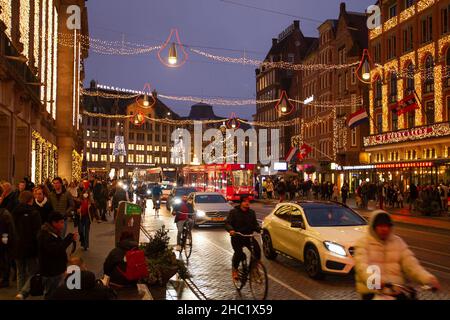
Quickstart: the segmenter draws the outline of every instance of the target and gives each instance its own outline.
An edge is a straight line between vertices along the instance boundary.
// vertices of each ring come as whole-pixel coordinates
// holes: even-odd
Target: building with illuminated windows
[[[28,175],[34,183],[41,183],[58,175],[68,180],[81,178],[81,151],[79,93],[79,84],[84,78],[83,62],[87,55],[88,41],[84,40],[84,47],[80,43],[80,38],[88,36],[87,11],[84,0],[0,0],[0,138],[2,142],[3,151],[0,155],[0,179],[16,183]],[[70,17],[67,8],[74,4],[78,5],[81,25],[69,31],[67,21]]]
[[[84,110],[96,115],[83,115],[84,143],[84,166],[83,171],[92,176],[124,178],[140,177],[144,179],[155,173],[174,179],[181,159],[171,159],[172,144],[171,135],[175,129],[175,125],[171,125],[149,121],[137,125],[133,122],[133,118],[123,119],[111,119],[98,116],[98,114],[111,115],[133,116],[140,112],[150,118],[179,120],[181,118],[157,98],[157,92],[152,93],[155,104],[150,105],[145,109],[141,108],[143,96],[124,99],[102,97],[103,94],[121,94],[118,90],[105,89],[92,81],[90,88],[86,89],[87,94],[82,96],[82,105]],[[124,147],[126,155],[113,155],[120,147]],[[116,143],[116,137],[123,137],[123,142],[121,146]]]
[[[376,180],[397,181],[402,182],[405,186],[413,182],[419,184],[436,183],[442,180],[450,180],[450,80],[449,76],[450,64],[450,1],[424,0],[416,1],[393,0],[382,2],[381,12],[382,16],[381,26],[369,31],[369,48],[373,64],[377,64],[371,71],[370,100],[370,110],[371,116],[370,135],[364,139],[369,165],[373,167],[371,173]],[[419,108],[399,116],[393,106],[399,101],[415,93]]]

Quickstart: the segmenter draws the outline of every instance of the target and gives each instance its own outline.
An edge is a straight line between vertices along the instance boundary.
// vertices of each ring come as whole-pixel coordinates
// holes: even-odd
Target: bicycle
[[[180,254],[180,258],[183,251],[187,260],[191,256],[192,250],[192,221],[193,220],[189,219],[184,222],[181,237],[181,243],[180,248],[181,246]]]
[[[241,261],[238,268],[238,273],[239,275],[237,280],[233,279],[233,283],[237,290],[240,292],[247,282],[249,280],[250,288],[251,292],[255,300],[264,300],[267,298],[268,290],[268,277],[266,269],[261,261],[257,260],[254,251],[254,241],[256,241],[255,236],[261,234],[257,233],[249,235],[245,235],[236,231],[235,235],[237,235],[248,238],[253,238],[250,247],[250,261],[248,261],[248,255],[244,253],[245,257]]]
[[[154,200],[152,200],[153,204],[154,214],[155,218],[159,217],[160,205],[160,200],[158,199]]]
[[[424,285],[417,288],[407,285],[403,285],[391,283],[387,283],[379,292],[375,294],[373,300],[418,300],[418,294],[422,292],[429,291],[433,292],[433,293],[437,291],[437,289],[427,285]]]

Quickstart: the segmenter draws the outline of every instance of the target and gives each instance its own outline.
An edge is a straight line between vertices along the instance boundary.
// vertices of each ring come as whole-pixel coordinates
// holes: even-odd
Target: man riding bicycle
[[[162,190],[160,186],[157,183],[152,189],[152,195],[153,209],[156,209],[156,205],[157,201],[160,201],[160,198],[162,194]]]
[[[181,240],[183,229],[186,222],[192,226],[193,222],[191,218],[194,212],[192,204],[187,201],[188,197],[187,195],[183,195],[182,200],[179,204],[175,204],[173,210],[175,217],[175,222],[177,226],[178,233],[177,234],[177,242],[176,251],[181,251]]]
[[[229,233],[231,237],[231,242],[234,252],[232,260],[232,278],[236,281],[239,277],[238,270],[239,264],[245,257],[243,251],[243,247],[246,247],[250,250],[252,240],[255,257],[259,261],[261,257],[261,250],[258,242],[251,238],[243,237],[236,234],[238,232],[248,236],[256,232],[260,232],[261,228],[256,219],[256,215],[254,210],[250,209],[250,201],[249,197],[243,197],[240,204],[230,211],[226,220],[225,228]]]
[[[405,277],[423,285],[428,285],[433,288],[439,289],[440,285],[436,277],[431,274],[423,268],[405,242],[399,237],[393,233],[393,224],[389,214],[381,210],[376,210],[372,215],[370,220],[368,233],[361,239],[357,243],[355,247],[355,265],[356,287],[357,292],[361,295],[363,300],[371,300],[386,286],[390,284],[405,285]],[[376,278],[378,269],[380,273],[378,282]]]

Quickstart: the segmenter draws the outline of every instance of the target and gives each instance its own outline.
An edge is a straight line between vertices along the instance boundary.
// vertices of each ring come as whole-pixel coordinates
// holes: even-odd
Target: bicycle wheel
[[[250,272],[249,277],[250,288],[254,299],[257,300],[264,300],[267,298],[268,288],[268,278],[266,270],[264,266],[260,261],[256,261],[253,265]]]
[[[238,270],[238,272],[239,276],[237,280],[233,279],[233,283],[237,290],[240,291],[245,285],[247,281],[248,273],[247,259],[243,259],[239,265]]]
[[[184,248],[183,248],[186,259],[189,259],[190,255],[191,257],[192,249],[192,233],[190,232],[186,232],[184,239]]]

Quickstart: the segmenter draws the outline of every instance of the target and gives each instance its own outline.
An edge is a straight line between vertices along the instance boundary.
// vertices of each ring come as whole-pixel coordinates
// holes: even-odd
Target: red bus
[[[228,201],[234,201],[239,200],[243,196],[249,196],[252,201],[255,195],[254,180],[254,176],[255,164],[212,164],[210,165],[185,166],[182,171],[183,183],[186,186],[195,187],[198,191],[213,192],[218,192],[224,195]]]

